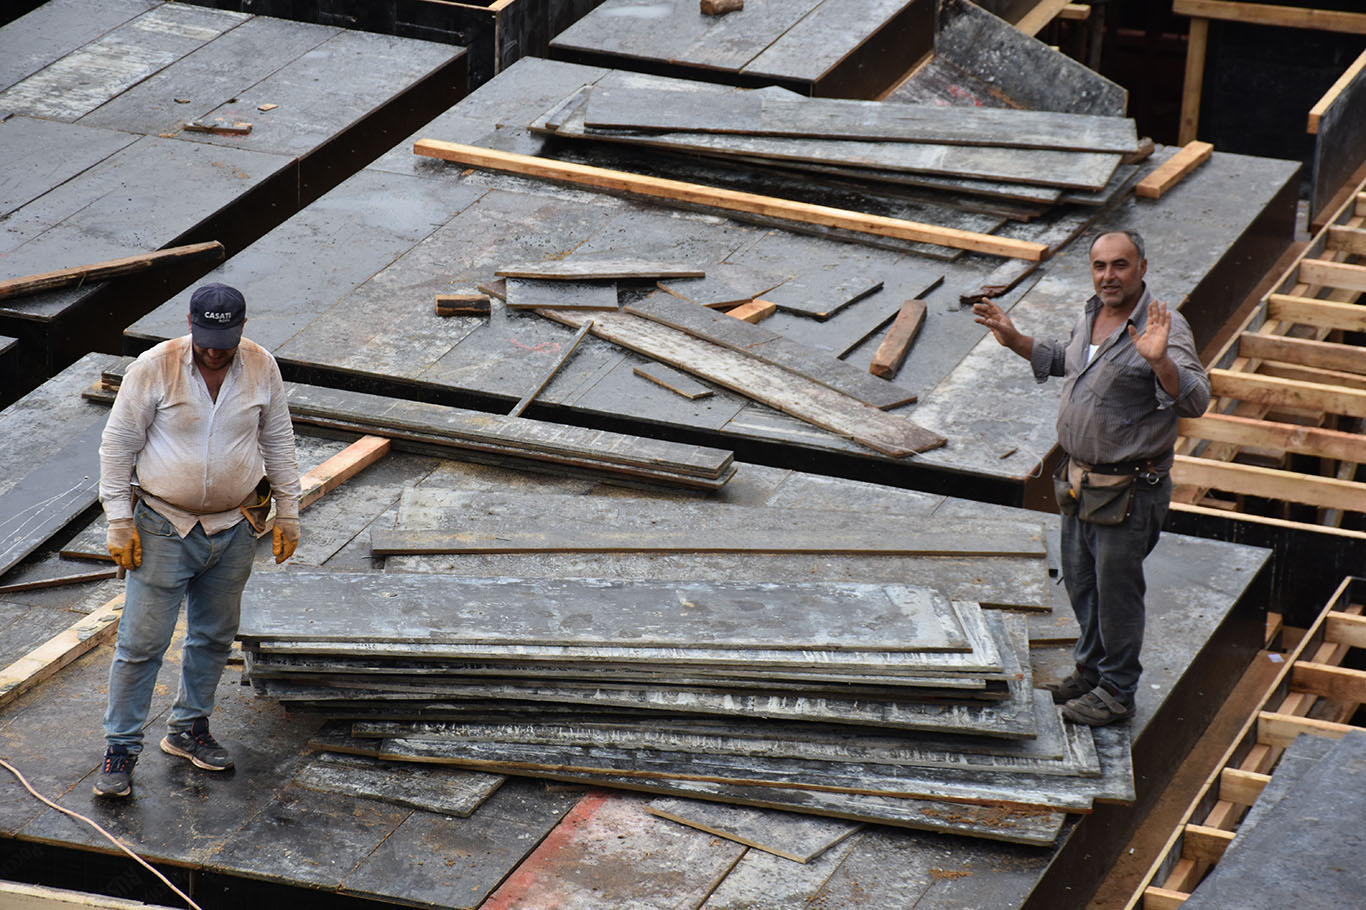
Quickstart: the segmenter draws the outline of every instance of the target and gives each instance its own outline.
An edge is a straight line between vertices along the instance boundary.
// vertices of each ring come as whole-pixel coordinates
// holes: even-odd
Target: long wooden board
[[[693,338],[687,334],[628,314],[595,314],[592,332],[602,338],[688,372],[817,426],[853,440],[883,454],[897,458],[945,445],[947,440],[899,416],[890,415],[825,386],[745,355]],[[584,321],[576,314],[545,310],[540,314],[576,328]]]
[[[994,255],[1038,261],[1046,255],[1046,246],[1037,244],[815,205],[629,173],[422,138],[413,145],[415,154],[475,167],[668,200],[744,212],[865,233],[976,251]]]
[[[802,650],[967,650],[967,645],[949,600],[933,591],[902,586],[831,584],[794,586],[642,581],[475,579],[444,575],[378,575],[374,573],[300,572],[261,575],[248,581],[239,636],[243,640],[280,639],[459,642],[475,644],[507,643],[791,648]]]
[[[197,261],[221,261],[224,257],[224,246],[216,241],[175,247],[154,252],[57,270],[37,275],[0,280],[0,299],[27,293],[32,293],[105,280],[109,278],[132,274],[169,264]]]

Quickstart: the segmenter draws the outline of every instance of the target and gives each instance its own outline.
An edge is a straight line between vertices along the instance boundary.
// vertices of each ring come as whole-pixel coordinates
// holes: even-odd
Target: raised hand
[[[1139,334],[1131,324],[1128,329],[1129,335],[1136,351],[1151,365],[1155,365],[1165,360],[1171,323],[1171,315],[1165,303],[1153,299],[1149,305],[1146,323],[1143,333]]]

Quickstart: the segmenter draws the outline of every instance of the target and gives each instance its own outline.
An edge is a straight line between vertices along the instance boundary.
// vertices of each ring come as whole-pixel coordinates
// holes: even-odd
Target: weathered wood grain
[[[508,278],[505,288],[505,302],[510,310],[531,310],[539,307],[595,311],[601,310],[614,311],[618,309],[618,294],[615,282],[579,281]]]
[[[671,798],[658,798],[647,803],[644,809],[654,815],[785,858],[801,863],[808,863],[861,829],[860,823],[824,819],[750,807],[722,806],[700,801]]]

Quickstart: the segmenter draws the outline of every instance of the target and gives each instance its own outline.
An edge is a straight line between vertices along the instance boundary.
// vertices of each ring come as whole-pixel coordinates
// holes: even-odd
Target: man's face
[[[1124,233],[1107,233],[1098,238],[1091,247],[1091,269],[1095,291],[1104,305],[1111,307],[1132,307],[1140,295],[1144,276],[1146,272],[1146,260],[1140,260],[1135,245]]]
[[[211,371],[218,371],[228,366],[235,355],[237,348],[225,349],[206,348],[192,342],[193,357],[197,365]]]

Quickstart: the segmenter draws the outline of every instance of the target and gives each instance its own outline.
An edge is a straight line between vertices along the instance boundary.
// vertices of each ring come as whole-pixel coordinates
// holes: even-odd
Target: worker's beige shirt
[[[221,532],[245,518],[239,508],[265,474],[273,485],[278,517],[298,517],[300,487],[292,426],[278,364],[269,352],[244,337],[226,374],[215,403],[193,359],[190,335],[157,344],[128,367],[102,437],[100,498],[109,520],[131,517],[130,486],[134,473],[149,505],[173,523],[182,538],[199,523],[209,535]]]

